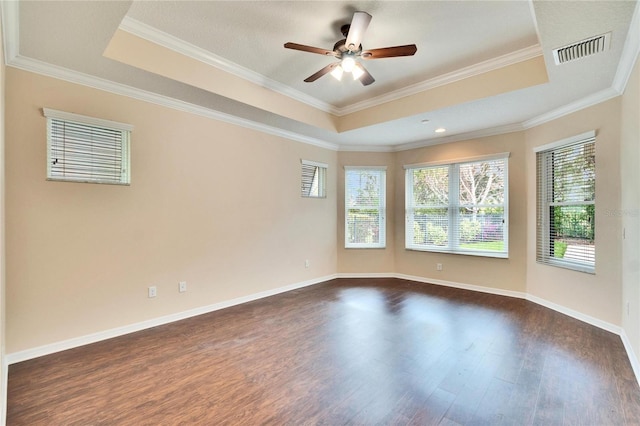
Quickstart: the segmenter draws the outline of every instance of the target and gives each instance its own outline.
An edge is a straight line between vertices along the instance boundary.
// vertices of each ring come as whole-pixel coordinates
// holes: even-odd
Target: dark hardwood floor
[[[263,425],[340,425],[345,424],[388,425],[640,425],[640,391],[619,336],[523,300],[394,279],[340,279],[86,346],[9,366],[8,425]]]

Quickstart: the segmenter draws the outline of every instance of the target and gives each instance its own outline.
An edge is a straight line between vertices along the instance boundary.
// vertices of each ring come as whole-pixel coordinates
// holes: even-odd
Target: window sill
[[[431,248],[427,248],[405,247],[406,250],[415,251],[441,253],[472,256],[483,257],[497,258],[508,259],[509,257],[508,252],[500,252],[478,251],[458,251],[443,249]]]
[[[549,259],[550,260],[543,261],[537,260],[536,263],[542,265],[557,267],[574,271],[588,274],[595,275],[595,268],[594,266],[578,263],[568,262],[564,261],[560,261]]]

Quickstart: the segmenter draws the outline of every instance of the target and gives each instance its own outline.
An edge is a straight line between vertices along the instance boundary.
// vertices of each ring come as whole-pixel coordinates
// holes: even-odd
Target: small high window
[[[326,174],[328,166],[327,164],[315,162],[314,161],[302,160],[301,192],[302,197],[315,198],[326,198]]]
[[[129,185],[130,181],[130,160],[129,153],[130,133],[134,127],[130,125],[48,109],[44,109],[44,114],[47,119],[47,180]]]

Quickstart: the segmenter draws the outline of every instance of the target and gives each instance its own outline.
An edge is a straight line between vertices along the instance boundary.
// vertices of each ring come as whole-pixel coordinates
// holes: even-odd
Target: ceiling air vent
[[[593,37],[559,48],[553,50],[553,54],[556,65],[561,64],[579,59],[598,53],[603,52],[609,48],[611,32],[605,34]]]

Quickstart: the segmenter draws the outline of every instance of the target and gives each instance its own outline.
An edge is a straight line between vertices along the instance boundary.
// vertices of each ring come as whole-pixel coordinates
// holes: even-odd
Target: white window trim
[[[42,111],[44,116],[47,120],[47,180],[59,182],[93,183],[96,184],[110,184],[128,186],[131,178],[130,169],[130,134],[133,130],[134,126],[129,124],[71,113],[43,107]],[[68,178],[52,177],[51,138],[51,129],[52,119],[67,122],[119,131],[121,132],[121,159],[123,168],[119,182],[113,181],[107,181],[98,179]]]
[[[345,174],[345,219],[344,223],[345,229],[345,248],[352,249],[373,249],[386,248],[386,174],[387,166],[344,166]],[[347,224],[349,207],[348,200],[348,193],[346,187],[347,181],[346,172],[350,170],[360,170],[383,171],[385,178],[380,189],[380,203],[378,207],[379,211],[379,243],[349,243],[347,239],[348,234],[346,230]]]
[[[90,117],[68,112],[60,111],[48,108],[43,108],[43,113],[45,117],[80,123],[83,124],[120,130],[130,132],[134,130],[134,126],[129,124],[112,121],[93,117]]]
[[[534,148],[534,153],[553,150],[564,146],[569,145],[596,138],[596,130],[591,130],[578,135],[573,136],[557,141],[547,144],[540,146]]]
[[[482,155],[470,157],[467,157],[449,160],[443,160],[419,163],[405,165],[403,166],[405,170],[428,167],[446,165],[469,163],[484,161],[489,161],[493,160],[506,159],[510,157],[510,151],[501,153]]]
[[[496,258],[509,258],[509,174],[508,169],[510,152],[499,153],[462,158],[451,160],[446,160],[411,164],[403,166],[405,170],[405,249],[415,251],[434,252]],[[504,158],[504,173],[505,177],[504,198],[504,223],[503,234],[505,252],[471,250],[460,250],[458,242],[455,237],[454,232],[457,226],[458,217],[456,213],[459,209],[458,198],[459,167],[452,167],[453,176],[449,175],[449,196],[454,202],[442,207],[448,209],[449,223],[455,225],[448,227],[448,240],[453,245],[449,248],[443,248],[439,246],[420,246],[409,244],[410,239],[409,220],[410,198],[407,190],[413,187],[412,176],[409,171],[415,169],[440,166],[457,166],[469,163],[485,161],[499,160]]]
[[[328,164],[320,162],[313,161],[301,159],[301,164],[305,165],[309,165],[323,168],[328,169]]]

